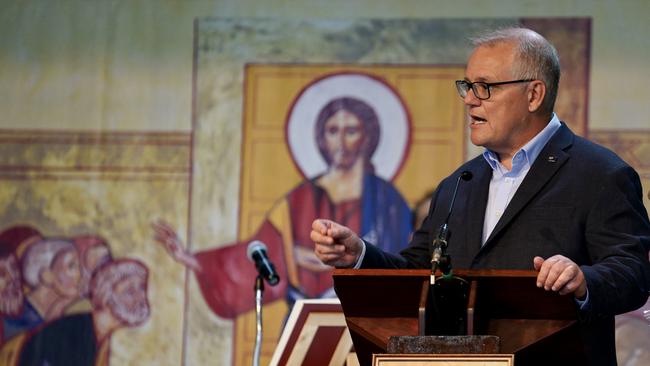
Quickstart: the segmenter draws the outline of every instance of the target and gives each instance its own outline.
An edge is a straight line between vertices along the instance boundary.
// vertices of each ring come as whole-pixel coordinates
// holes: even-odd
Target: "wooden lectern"
[[[468,293],[465,309],[461,311],[467,315],[464,327],[457,335],[491,335],[500,338],[499,354],[515,354],[516,366],[524,365],[583,364],[585,357],[577,317],[577,309],[573,296],[562,296],[536,287],[536,272],[523,270],[454,270],[454,275],[468,283]],[[426,336],[433,328],[427,325],[434,310],[427,300],[430,296],[429,270],[409,270],[337,269],[334,273],[334,286],[340,300],[357,355],[361,366],[370,366],[373,353],[386,353],[390,336]]]

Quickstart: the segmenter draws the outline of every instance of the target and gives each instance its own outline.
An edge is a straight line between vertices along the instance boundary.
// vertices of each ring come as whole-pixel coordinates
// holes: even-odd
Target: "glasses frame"
[[[482,100],[488,100],[491,96],[491,87],[495,86],[518,83],[535,81],[537,79],[520,79],[518,80],[512,80],[508,81],[496,82],[491,83],[478,81],[479,82],[470,82],[466,80],[456,80],[455,82],[457,90],[461,98],[465,98],[470,89],[471,89],[477,99]],[[478,95],[475,85],[484,85],[487,92],[487,97],[483,98]],[[465,91],[463,85],[467,85],[467,89]]]

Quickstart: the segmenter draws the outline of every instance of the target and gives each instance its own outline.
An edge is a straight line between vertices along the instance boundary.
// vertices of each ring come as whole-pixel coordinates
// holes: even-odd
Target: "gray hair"
[[[57,255],[68,250],[77,250],[71,241],[63,239],[43,239],[29,246],[22,259],[22,272],[24,281],[32,288],[37,287],[40,283],[40,275],[43,270],[50,269],[53,262]]]
[[[560,65],[559,56],[554,46],[541,35],[527,28],[515,27],[511,27],[493,31],[471,39],[475,48],[483,46],[493,46],[504,43],[515,43],[516,56],[519,62],[516,62],[513,69],[514,77],[520,79],[534,79],[543,81],[546,86],[546,94],[542,105],[542,109],[550,113],[553,109],[557,95],[560,76]]]
[[[141,262],[134,259],[119,259],[117,260],[108,262],[99,267],[92,277],[90,285],[90,298],[93,305],[97,308],[101,308],[107,304],[112,295],[114,286],[121,281],[130,277],[136,277],[145,282],[147,281],[148,275],[148,268]]]

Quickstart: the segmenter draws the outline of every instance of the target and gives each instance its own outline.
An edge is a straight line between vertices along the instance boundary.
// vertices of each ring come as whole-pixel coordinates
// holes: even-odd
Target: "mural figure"
[[[11,286],[13,295],[5,300],[13,304],[15,312],[8,316],[3,316],[2,333],[2,343],[23,332],[31,330],[43,323],[60,317],[68,306],[79,298],[79,268],[77,252],[71,242],[63,239],[43,239],[36,230],[26,226],[17,226],[9,229],[0,234],[0,238],[5,240],[4,248],[7,267],[13,273],[11,277],[13,282]],[[11,263],[18,265],[20,261],[19,272]],[[21,290],[17,291],[15,286]]]
[[[110,335],[119,328],[140,326],[149,316],[149,305],[146,294],[148,270],[140,261],[127,259],[113,260],[108,242],[96,235],[85,234],[68,239],[43,237],[38,231],[28,226],[14,226],[0,233],[0,314],[2,318],[0,333],[0,365],[108,365]]]
[[[80,268],[79,293],[79,297],[75,300],[65,310],[65,315],[89,312],[93,309],[90,300],[90,285],[91,279],[95,272],[99,268],[104,264],[114,260],[107,242],[102,238],[96,235],[84,234],[84,235],[75,236],[71,240],[75,247],[79,256]]]
[[[193,253],[187,252],[171,225],[161,221],[153,224],[156,241],[163,245],[173,258],[194,271],[205,300],[214,312],[222,317],[231,318],[252,308],[254,303],[250,293],[257,272],[246,256],[247,244],[254,239],[265,243],[281,277],[280,285],[266,288],[264,302],[285,298],[290,305],[298,298],[333,297],[331,267],[323,265],[315,256],[307,228],[315,217],[324,217],[339,220],[359,230],[363,236],[384,250],[395,253],[405,244],[412,229],[408,204],[391,183],[376,175],[371,159],[377,148],[381,133],[377,113],[368,103],[353,97],[337,97],[325,104],[317,115],[314,134],[319,152],[327,164],[326,171],[304,181],[277,201],[268,213],[256,234],[249,238],[219,248]]]
[[[0,346],[13,335],[13,329],[5,323],[20,316],[23,310],[23,304],[24,298],[22,288],[22,279],[17,258],[14,252],[14,248],[10,245],[4,242],[0,242],[0,315],[3,319],[0,323]]]
[[[24,331],[30,329],[45,321],[51,321],[62,316],[67,307],[79,299],[80,293],[81,272],[78,253],[72,241],[66,239],[50,238],[45,238],[29,246],[22,257],[22,273],[24,284],[29,290],[26,295],[25,314],[20,324],[15,324]]]
[[[31,244],[42,239],[40,233],[35,229],[29,226],[23,225],[16,225],[8,228],[0,232],[0,346],[1,346],[23,328],[20,325],[21,319],[30,318],[25,316],[23,281],[21,271],[19,255]]]
[[[91,277],[98,268],[104,264],[112,260],[112,255],[107,242],[102,238],[96,235],[91,235],[80,235],[73,238],[73,243],[79,255],[81,272],[80,289],[80,295],[85,298],[88,298],[89,294]]]
[[[145,265],[136,260],[126,259],[120,259],[103,264],[97,271],[90,282],[90,297],[93,307],[92,312],[65,316],[49,323],[31,335],[22,348],[17,365],[82,366],[107,366],[109,362],[110,337],[116,330],[126,327],[135,327],[144,323],[149,318],[150,310],[147,294],[148,271]]]

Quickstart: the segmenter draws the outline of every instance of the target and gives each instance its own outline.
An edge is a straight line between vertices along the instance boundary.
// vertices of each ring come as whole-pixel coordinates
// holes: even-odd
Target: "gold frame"
[[[373,366],[428,366],[432,365],[445,366],[514,366],[514,354],[478,354],[474,355],[470,354],[373,354]]]

